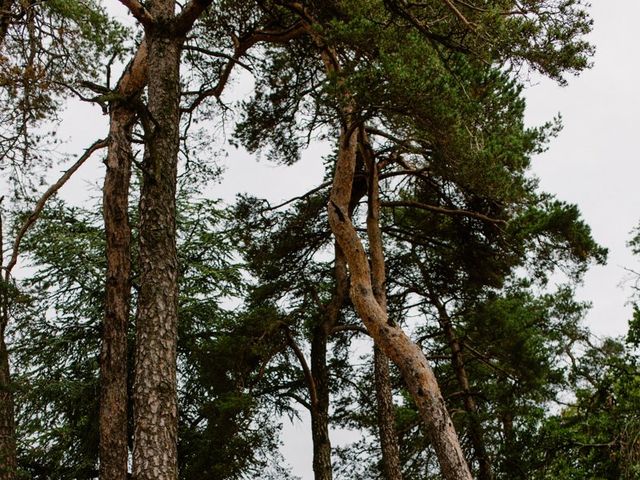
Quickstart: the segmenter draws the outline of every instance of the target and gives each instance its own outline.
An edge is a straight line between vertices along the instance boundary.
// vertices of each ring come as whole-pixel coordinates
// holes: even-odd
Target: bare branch
[[[338,333],[347,331],[350,332],[360,333],[369,336],[369,332],[363,326],[357,325],[337,325],[332,328],[331,333],[332,335]]]
[[[285,43],[294,38],[304,33],[306,26],[301,22],[296,22],[290,27],[280,30],[258,30],[254,32],[246,37],[237,40],[233,54],[223,70],[216,85],[211,88],[202,90],[190,106],[182,109],[182,113],[191,113],[205,100],[210,97],[219,98],[222,94],[232,72],[234,67],[250,48],[260,42],[279,43]]]
[[[293,197],[275,206],[266,208],[262,211],[271,211],[276,210],[291,203],[295,201],[304,199],[332,185],[331,181],[324,183],[301,195]]]
[[[105,138],[94,142],[72,166],[46,191],[36,204],[35,208],[23,224],[17,234],[13,244],[12,254],[8,263],[5,269],[5,280],[8,281],[12,270],[16,264],[19,253],[20,245],[27,231],[39,217],[47,202],[69,179],[88,158],[97,150],[104,148],[108,145],[108,139]]]
[[[290,332],[286,329],[286,334],[287,342],[300,362],[309,389],[310,395],[311,405],[314,406],[317,404],[317,394],[315,382],[313,376],[306,360],[303,353],[292,337]]]
[[[506,224],[506,221],[499,219],[492,218],[480,213],[459,209],[450,209],[433,205],[412,201],[392,201],[388,202],[382,202],[382,206],[394,208],[395,207],[400,207],[417,208],[453,216],[465,216],[478,219],[493,224]]]

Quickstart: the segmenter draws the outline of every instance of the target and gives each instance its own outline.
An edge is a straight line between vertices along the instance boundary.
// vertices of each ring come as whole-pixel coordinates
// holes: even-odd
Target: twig
[[[332,185],[332,181],[324,183],[317,187],[299,196],[293,197],[275,206],[266,208],[262,211],[271,211],[276,210],[293,202],[297,200],[301,200],[306,198],[318,192],[323,189],[328,187]]]

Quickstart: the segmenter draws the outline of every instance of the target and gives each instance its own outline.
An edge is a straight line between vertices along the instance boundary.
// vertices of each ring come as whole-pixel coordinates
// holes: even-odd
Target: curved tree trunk
[[[369,174],[368,189],[367,232],[369,243],[371,270],[371,281],[375,300],[386,312],[387,308],[386,283],[386,276],[382,235],[380,224],[379,177],[378,166],[373,155],[364,128],[359,128],[359,137],[361,152]],[[395,427],[395,417],[393,409],[393,401],[388,359],[380,350],[377,345],[374,345],[374,376],[376,392],[378,428],[382,453],[383,472],[386,480],[402,480],[402,475],[398,439]]]
[[[421,349],[404,332],[400,327],[390,322],[385,308],[379,304],[375,297],[369,261],[360,238],[347,214],[355,170],[357,142],[357,126],[353,124],[352,111],[348,106],[344,111],[338,156],[328,208],[329,221],[333,232],[347,259],[351,276],[351,298],[358,313],[376,344],[397,366],[417,406],[439,461],[443,476],[447,480],[472,479],[471,475],[436,379]],[[325,65],[336,65],[335,57],[325,59]],[[324,57],[331,55],[324,49]]]

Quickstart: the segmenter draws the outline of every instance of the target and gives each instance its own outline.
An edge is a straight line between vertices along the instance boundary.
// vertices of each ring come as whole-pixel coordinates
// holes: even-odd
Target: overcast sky
[[[597,241],[610,250],[608,266],[592,268],[579,292],[579,298],[593,302],[593,307],[585,321],[597,335],[620,335],[625,333],[631,309],[626,303],[631,292],[622,286],[627,275],[625,267],[637,268],[638,260],[632,257],[627,246],[631,231],[640,221],[640,196],[637,189],[640,176],[640,160],[638,153],[640,98],[638,83],[640,76],[640,31],[637,27],[640,10],[640,0],[596,0],[591,10],[595,23],[590,39],[597,49],[593,68],[570,81],[567,87],[559,87],[551,82],[543,80],[527,89],[527,120],[530,125],[538,125],[561,113],[565,130],[551,143],[549,151],[533,159],[533,173],[539,177],[542,190],[556,194],[560,199],[578,204]],[[276,201],[304,192],[316,185],[322,174],[321,156],[326,152],[326,146],[313,146],[300,163],[290,167],[277,167],[238,151],[230,151],[224,182],[211,188],[212,195],[231,201],[237,192],[247,192]],[[67,113],[68,120],[60,130],[61,137],[73,138],[72,146],[78,151],[96,138],[106,135],[106,119],[100,115],[99,109],[84,105],[74,107]],[[286,444],[283,452],[296,473],[306,480],[312,478],[310,433],[307,425],[286,426]],[[77,199],[86,196],[87,182],[94,183],[102,173],[102,165],[94,159],[92,164],[84,167],[79,178],[64,188],[63,197]],[[334,441],[350,437],[334,434]]]

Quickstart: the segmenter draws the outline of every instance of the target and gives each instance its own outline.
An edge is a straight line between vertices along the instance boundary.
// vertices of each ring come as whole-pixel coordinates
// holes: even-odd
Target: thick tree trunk
[[[130,305],[131,275],[131,258],[130,254],[131,232],[128,213],[129,203],[129,187],[133,154],[131,146],[131,133],[136,115],[131,102],[136,100],[146,84],[146,42],[142,41],[134,58],[123,74],[118,84],[117,92],[125,98],[113,103],[110,108],[110,130],[103,195],[103,209],[106,239],[106,256],[107,260],[105,313],[102,338],[100,372],[101,380],[101,395],[99,421],[100,429],[100,478],[106,480],[125,480],[128,474],[127,381],[127,329]]]
[[[4,327],[0,339],[0,480],[12,480],[15,478],[16,458],[15,424],[13,395],[10,374],[7,348],[4,339]]]
[[[404,332],[400,327],[389,322],[386,310],[376,300],[372,284],[371,269],[362,243],[354,227],[347,214],[355,170],[357,141],[357,128],[352,122],[350,109],[346,108],[344,112],[344,125],[341,132],[339,150],[332,189],[328,206],[329,221],[333,232],[346,257],[351,275],[351,297],[357,311],[375,342],[386,356],[396,364],[418,408],[441,466],[443,477],[448,480],[472,479],[462,452],[458,438],[450,418],[435,377],[422,351]],[[335,63],[335,59],[329,59],[324,64]]]
[[[178,269],[176,247],[176,184],[179,141],[179,111],[180,85],[179,70],[181,41],[175,38],[166,27],[173,16],[174,1],[155,1],[150,10],[158,24],[147,29],[148,61],[148,111],[150,123],[146,136],[140,204],[140,286],[136,324],[136,347],[134,389],[134,425],[133,475],[135,480],[177,480],[177,391],[176,376]]]
[[[110,130],[109,149],[106,162],[107,169],[103,192],[103,211],[105,224],[107,268],[106,279],[106,300],[102,339],[100,369],[101,378],[100,427],[100,479],[126,480],[127,476],[128,449],[127,436],[127,327],[129,314],[131,262],[130,257],[131,234],[128,215],[128,202],[132,155],[130,137],[134,114],[123,105],[114,105],[110,115]]]
[[[469,436],[474,449],[475,456],[478,463],[478,480],[493,480],[494,476],[490,459],[486,450],[484,439],[484,432],[478,417],[478,408],[472,394],[462,351],[462,347],[456,335],[449,315],[444,305],[437,299],[432,299],[438,311],[438,317],[450,347],[452,355],[452,363],[458,383],[464,396],[464,407],[468,417],[469,431]]]

